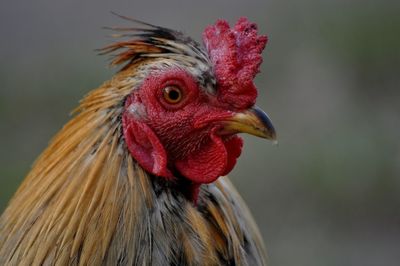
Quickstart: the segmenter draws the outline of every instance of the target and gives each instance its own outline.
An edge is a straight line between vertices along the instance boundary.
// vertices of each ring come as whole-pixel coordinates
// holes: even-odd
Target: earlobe
[[[155,175],[173,179],[172,173],[167,168],[167,155],[165,150],[158,138],[151,128],[144,123],[130,118],[128,114],[124,113],[122,118],[123,122],[123,132],[127,146],[131,154],[145,170]]]

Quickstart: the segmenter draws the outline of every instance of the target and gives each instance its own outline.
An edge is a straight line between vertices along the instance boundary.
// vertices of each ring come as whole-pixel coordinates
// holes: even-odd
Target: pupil
[[[175,90],[171,90],[169,93],[169,95],[170,99],[175,100],[177,100],[179,97],[179,92]]]

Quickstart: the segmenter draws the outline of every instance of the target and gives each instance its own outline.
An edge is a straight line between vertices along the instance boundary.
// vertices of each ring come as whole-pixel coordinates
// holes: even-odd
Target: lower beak
[[[276,140],[276,133],[271,121],[267,114],[262,110],[256,106],[253,107],[242,112],[239,112],[233,115],[231,118],[224,121],[222,131],[223,134],[227,134],[246,133],[271,140]]]

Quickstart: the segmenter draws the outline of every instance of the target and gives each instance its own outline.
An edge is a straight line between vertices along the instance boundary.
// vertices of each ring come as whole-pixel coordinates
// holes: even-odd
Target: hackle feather
[[[114,60],[114,64],[128,63],[123,69],[109,81],[90,93],[82,100],[73,117],[52,140],[48,147],[37,160],[0,219],[0,265],[166,265],[219,265],[223,264],[250,265],[265,265],[263,246],[258,230],[240,197],[226,177],[222,177],[214,183],[202,186],[197,205],[187,199],[179,186],[148,174],[134,161],[126,147],[121,131],[121,118],[124,100],[139,84],[143,69],[157,58],[148,55],[158,54],[167,61],[178,55],[189,57],[187,50],[180,42],[174,43],[163,31],[147,31],[147,37],[139,40],[114,44],[104,50],[108,52],[124,49]]]

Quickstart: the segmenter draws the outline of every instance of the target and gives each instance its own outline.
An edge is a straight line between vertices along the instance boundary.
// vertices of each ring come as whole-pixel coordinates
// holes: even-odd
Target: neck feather
[[[18,190],[0,219],[0,264],[38,265],[43,264],[72,265],[79,264],[88,265],[112,264],[123,259],[122,264],[130,265],[145,262],[162,264],[166,261],[178,261],[193,265],[205,264],[212,265],[221,263],[221,258],[229,262],[233,257],[239,265],[250,255],[256,254],[258,259],[262,259],[262,245],[250,216],[231,185],[226,179],[220,179],[214,184],[207,185],[200,192],[199,206],[195,206],[182,194],[176,193],[176,186],[163,184],[161,180],[146,173],[131,157],[121,136],[121,124],[120,119],[123,108],[123,100],[130,92],[133,85],[123,81],[127,80],[122,71],[118,76],[91,93],[83,100],[74,117],[54,138],[47,149],[40,156]],[[239,213],[245,213],[244,217],[238,217]],[[180,253],[184,257],[177,257]],[[249,232],[248,225],[252,228]]]

